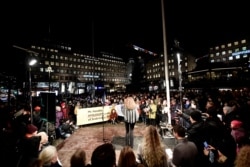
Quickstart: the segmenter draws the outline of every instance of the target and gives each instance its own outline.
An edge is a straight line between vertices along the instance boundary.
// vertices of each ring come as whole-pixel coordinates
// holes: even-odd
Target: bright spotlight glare
[[[37,62],[37,60],[36,59],[32,59],[29,61],[29,65],[32,66],[36,64]]]

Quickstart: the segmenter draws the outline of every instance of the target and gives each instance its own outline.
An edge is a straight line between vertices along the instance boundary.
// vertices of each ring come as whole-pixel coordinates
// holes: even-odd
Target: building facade
[[[125,91],[127,85],[129,81],[127,75],[126,62],[122,58],[114,56],[112,53],[101,52],[95,55],[87,55],[82,52],[72,48],[68,45],[50,44],[40,44],[33,44],[27,49],[39,54],[35,54],[35,55],[39,62],[37,65],[32,67],[31,76],[32,74],[32,90],[35,96],[41,92],[46,91],[50,91],[55,92],[59,94],[77,94],[88,93],[93,94],[99,91],[100,92],[104,90],[108,92],[121,91]]]
[[[186,82],[189,87],[198,87],[202,85],[202,83],[207,86],[214,87],[232,87],[236,86],[237,87],[246,86],[249,84],[250,76],[250,68],[249,64],[250,60],[250,43],[246,39],[230,42],[213,47],[211,47],[208,54],[196,60],[197,66],[194,70],[187,72],[187,78]]]

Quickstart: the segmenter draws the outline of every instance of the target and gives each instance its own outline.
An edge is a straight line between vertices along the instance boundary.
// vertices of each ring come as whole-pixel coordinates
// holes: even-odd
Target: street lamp
[[[30,105],[31,119],[31,123],[33,123],[33,113],[32,98],[32,87],[31,72],[31,67],[35,65],[37,62],[37,61],[35,58],[31,58],[28,63],[29,67],[29,89],[30,95],[29,93],[30,101]]]

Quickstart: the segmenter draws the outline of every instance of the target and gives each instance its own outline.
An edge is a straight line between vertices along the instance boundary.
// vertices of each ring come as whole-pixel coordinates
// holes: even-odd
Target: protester
[[[90,166],[90,164],[87,164],[86,161],[86,153],[84,149],[82,148],[78,148],[73,154],[70,159],[70,167],[81,167]]]
[[[94,167],[115,167],[116,165],[116,155],[114,146],[110,143],[104,143],[104,144],[97,146],[94,150],[91,157],[91,166]]]
[[[242,147],[238,153],[235,161],[235,167],[249,167],[250,165],[250,145],[246,145]]]
[[[137,150],[138,157],[137,158],[139,163],[143,164],[144,166],[151,167],[167,167],[168,165],[168,159],[163,143],[161,143],[160,136],[155,126],[151,125],[150,125],[146,127],[143,137],[143,139],[142,143],[138,145],[138,149]]]
[[[121,149],[118,161],[118,167],[144,167],[144,165],[139,163],[137,163],[135,154],[133,150],[130,146],[125,146]]]
[[[124,102],[125,107],[124,114],[124,119],[126,132],[125,141],[125,145],[130,146],[132,149],[134,145],[134,138],[133,133],[134,127],[139,118],[139,114],[138,112],[137,105],[132,97],[127,97]]]
[[[33,161],[37,159],[40,151],[42,150],[43,146],[43,145],[47,144],[48,140],[48,137],[46,133],[44,132],[42,132],[38,133],[38,129],[35,125],[31,124],[28,124],[26,127],[26,133],[25,135],[20,141],[18,149],[20,153],[20,156],[19,161],[17,165],[19,167],[25,167],[30,165]]]
[[[112,124],[116,124],[117,123],[118,115],[115,109],[113,108],[112,107],[111,112],[109,116],[109,120],[111,123]]]
[[[52,145],[48,145],[50,146],[46,146],[39,154],[39,158],[42,162],[43,167],[62,167],[62,165],[58,157],[58,153],[56,147]]]
[[[185,128],[180,125],[177,125],[173,126],[173,134],[176,139],[177,139],[177,143],[173,150],[173,156],[172,163],[177,167],[195,167],[198,154],[198,151],[196,146],[194,142],[188,141],[188,139],[184,136],[186,135],[186,131]]]

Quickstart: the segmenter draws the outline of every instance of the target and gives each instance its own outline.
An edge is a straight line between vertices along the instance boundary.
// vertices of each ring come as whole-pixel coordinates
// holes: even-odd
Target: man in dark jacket
[[[198,150],[198,156],[197,160],[198,166],[200,166],[207,167],[209,164],[208,160],[204,154],[203,152],[204,148],[203,142],[205,141],[204,134],[205,133],[203,127],[204,129],[204,121],[203,121],[201,112],[198,110],[193,110],[190,114],[189,120],[190,118],[190,123],[191,123],[188,129],[187,130],[187,139],[190,141],[194,142]]]

